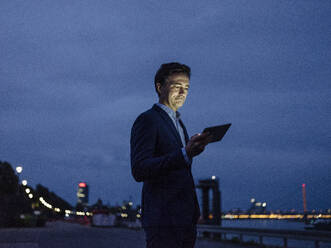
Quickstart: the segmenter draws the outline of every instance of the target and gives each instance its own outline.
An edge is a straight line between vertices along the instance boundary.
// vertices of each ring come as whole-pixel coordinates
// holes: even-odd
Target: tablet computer
[[[231,125],[231,123],[226,124],[217,126],[215,126],[209,127],[204,129],[203,132],[203,133],[208,132],[210,135],[210,139],[208,143],[211,143],[219,141],[223,138],[225,134]]]

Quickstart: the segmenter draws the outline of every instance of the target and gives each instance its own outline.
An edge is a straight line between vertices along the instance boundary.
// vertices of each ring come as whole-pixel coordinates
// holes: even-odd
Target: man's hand
[[[193,136],[191,138],[188,142],[185,148],[186,152],[188,157],[192,159],[194,157],[198,155],[204,151],[205,147],[208,143],[209,139],[209,133],[205,133],[201,134],[196,134]]]

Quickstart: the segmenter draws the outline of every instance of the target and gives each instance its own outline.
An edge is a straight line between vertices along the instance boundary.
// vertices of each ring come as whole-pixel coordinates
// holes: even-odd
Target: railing
[[[224,227],[208,225],[197,225],[198,235],[202,235],[202,236],[206,235],[211,234],[215,237],[226,240],[226,234],[238,235],[240,242],[244,242],[243,237],[245,236],[255,236],[259,237],[259,241],[260,245],[263,245],[263,237],[275,238],[279,238],[283,239],[283,247],[286,248],[288,247],[288,239],[295,240],[300,240],[311,241],[315,243],[315,248],[319,248],[321,242],[331,243],[331,232],[319,231],[305,231],[283,230],[267,229],[245,228],[236,228]]]

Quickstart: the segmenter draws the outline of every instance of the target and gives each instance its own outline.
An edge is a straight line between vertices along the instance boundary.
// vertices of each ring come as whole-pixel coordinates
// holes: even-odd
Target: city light
[[[77,192],[79,193],[76,194],[78,195],[76,196],[81,198],[85,197],[85,194]]]
[[[23,168],[22,166],[17,166],[16,168],[16,172],[20,174],[22,172]]]
[[[246,212],[234,214],[229,213],[222,216],[222,219],[269,219],[284,220],[289,219],[303,220],[304,218],[311,219],[331,219],[331,209],[327,209],[325,213],[328,214],[322,214],[321,211],[312,210],[310,214],[306,215],[302,214],[296,214],[296,210],[292,208],[291,212],[283,213],[278,209],[278,213],[274,211],[269,211],[270,213],[253,213]],[[58,207],[54,207],[49,203],[42,197],[38,197],[41,204],[49,209],[51,209],[55,212],[59,213],[63,211],[68,218],[71,214],[79,216],[94,216],[90,212],[66,210],[62,210]],[[256,198],[251,198],[250,201],[254,206],[266,208],[267,206],[267,202],[256,202]],[[32,192],[31,188],[25,186],[24,191],[31,200],[35,197]],[[121,206],[119,209],[123,211],[127,210],[128,206],[133,206],[133,202],[129,201],[126,205]],[[128,213],[120,213],[121,218],[129,218]],[[135,216],[138,220],[142,217],[140,212],[141,208]],[[22,173],[23,168],[19,166],[16,169],[17,173]],[[82,182],[78,186],[83,188],[88,186],[86,183]],[[216,217],[210,213],[207,218],[211,220]],[[26,186],[28,182],[26,180],[22,180],[22,185]],[[214,175],[210,178],[215,181],[217,177]],[[41,213],[39,210],[33,214],[37,215]],[[302,184],[302,187],[305,188],[307,184]],[[80,195],[84,195],[82,192]]]
[[[50,209],[52,209],[52,205],[46,202],[43,198],[44,197],[40,197],[39,199],[42,204],[46,207]]]
[[[39,197],[39,200],[42,205],[49,209],[54,209],[52,210],[58,213],[62,212],[63,210],[57,207],[54,207],[49,203],[42,197]],[[81,216],[93,216],[93,213],[89,212],[85,212],[79,211],[76,212],[68,209],[64,211],[67,218],[71,214],[73,214]],[[30,199],[31,199],[35,196],[31,193],[31,189],[27,187],[26,189],[25,187],[25,192]],[[23,169],[23,167],[21,166],[17,166],[16,169],[16,171],[18,174],[22,173]],[[87,184],[83,182],[81,182],[80,184],[79,182],[79,187],[83,188],[87,187]],[[21,182],[23,186],[27,186],[28,183],[27,180],[22,180],[22,182]],[[125,218],[129,216],[127,214],[123,214],[123,216],[121,216]],[[40,211],[38,211],[34,213],[37,215],[40,214]],[[129,205],[131,206],[134,204],[131,202],[129,202]],[[81,193],[80,196],[85,196],[85,194]],[[125,206],[121,207],[125,210],[126,208]]]
[[[226,219],[275,219],[279,220],[294,219],[301,220],[305,218],[305,215],[303,214],[276,214],[270,213],[272,214],[226,214],[221,218]],[[311,215],[307,215],[306,218],[311,219],[317,219],[321,218],[326,219],[331,219],[331,215],[321,214],[309,214]]]
[[[82,188],[86,187],[86,183],[82,182],[80,184],[79,182],[79,187],[84,187]]]

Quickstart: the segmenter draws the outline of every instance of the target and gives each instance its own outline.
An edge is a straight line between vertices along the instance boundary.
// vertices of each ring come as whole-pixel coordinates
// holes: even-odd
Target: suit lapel
[[[179,119],[179,122],[184,132],[185,139],[185,143],[187,144],[189,140],[189,137],[185,126],[181,119]]]
[[[157,111],[161,116],[164,120],[167,125],[168,125],[170,129],[172,134],[175,136],[177,141],[180,146],[182,146],[182,142],[178,132],[173,122],[166,112],[160,108],[155,104],[154,106],[153,104],[153,109]],[[186,133],[185,135],[185,140],[186,138]],[[186,131],[185,129],[184,134]]]
[[[181,119],[179,119],[180,124],[184,132],[185,139],[185,143],[187,144],[189,140],[189,137],[185,126]],[[189,168],[190,174],[194,185],[193,177],[191,173],[191,171],[192,159],[191,162],[189,164]]]

